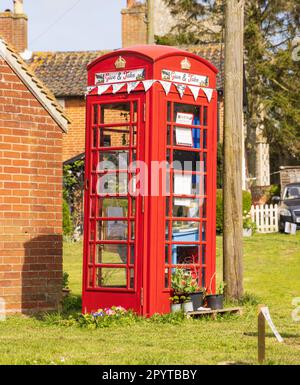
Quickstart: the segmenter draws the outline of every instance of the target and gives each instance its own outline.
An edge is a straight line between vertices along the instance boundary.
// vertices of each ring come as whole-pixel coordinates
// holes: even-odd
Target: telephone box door
[[[87,133],[85,211],[85,243],[84,294],[85,310],[90,311],[96,310],[100,307],[122,306],[133,309],[139,313],[143,313],[142,305],[142,268],[144,251],[143,246],[143,204],[142,197],[137,192],[136,180],[137,161],[143,161],[145,144],[144,139],[144,93],[136,93],[129,95],[125,94],[104,96],[94,96],[88,103],[87,116],[88,128]]]

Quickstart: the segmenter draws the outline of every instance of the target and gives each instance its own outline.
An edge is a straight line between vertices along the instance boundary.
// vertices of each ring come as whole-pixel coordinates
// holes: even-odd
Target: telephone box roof
[[[88,69],[92,68],[96,64],[104,60],[118,55],[133,54],[144,57],[145,59],[150,61],[155,62],[166,57],[175,56],[182,56],[194,58],[196,60],[201,62],[211,69],[217,74],[218,70],[213,64],[199,56],[189,52],[174,47],[159,45],[138,45],[130,47],[124,49],[120,49],[107,54],[100,57],[92,62],[88,65]]]

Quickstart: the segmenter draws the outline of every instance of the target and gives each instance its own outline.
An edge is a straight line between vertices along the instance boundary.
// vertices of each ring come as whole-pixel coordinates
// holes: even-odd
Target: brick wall
[[[147,44],[147,25],[145,21],[145,5],[136,3],[133,1],[128,1],[128,8],[122,10],[122,47],[128,47],[133,45],[142,44]]]
[[[27,49],[28,41],[28,24],[27,26],[28,21],[27,16],[23,14],[18,14],[10,12],[2,12],[0,15],[0,36],[4,38],[4,40],[13,45],[17,52],[22,52]]]
[[[62,266],[62,134],[61,130],[35,98],[1,58],[0,63],[0,216],[0,297],[5,299],[7,312],[21,312],[25,313],[56,308],[61,298]]]
[[[68,129],[68,134],[63,136],[63,162],[84,152],[85,152],[85,122],[86,106],[85,101],[83,97],[75,97],[71,98],[65,98],[65,111],[71,122]]]

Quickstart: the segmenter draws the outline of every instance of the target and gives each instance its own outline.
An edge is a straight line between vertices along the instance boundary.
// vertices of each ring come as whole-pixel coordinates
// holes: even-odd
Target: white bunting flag
[[[194,97],[194,98],[196,102],[200,91],[200,87],[194,86],[189,85],[188,87],[189,87]]]
[[[101,95],[109,89],[110,85],[102,85],[98,86],[98,95]]]
[[[150,88],[151,88],[155,81],[156,80],[146,80],[142,82],[144,87],[146,93]]]
[[[129,95],[140,83],[139,80],[138,82],[131,82],[127,83],[127,91]]]
[[[213,89],[209,88],[201,88],[204,92],[205,93],[208,100],[208,102],[210,102],[212,98],[213,93]]]
[[[172,84],[171,82],[163,81],[159,81],[163,87],[167,97],[168,93],[169,94]]]
[[[92,92],[96,87],[97,86],[88,86],[86,92],[86,94],[88,94]]]
[[[113,84],[113,94],[117,93],[125,84],[126,83],[116,83],[118,84]]]
[[[185,85],[181,84],[175,84],[175,85],[180,96],[182,98],[184,94],[186,87]]]

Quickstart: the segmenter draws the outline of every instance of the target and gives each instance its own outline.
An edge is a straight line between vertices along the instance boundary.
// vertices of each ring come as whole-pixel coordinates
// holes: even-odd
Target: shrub
[[[217,190],[216,203],[216,230],[218,234],[222,234],[223,232],[223,191],[220,189]],[[252,202],[252,198],[251,193],[247,191],[243,191],[243,207],[242,209],[244,214],[245,210],[248,213],[251,209]]]
[[[250,212],[252,203],[252,198],[251,193],[247,191],[243,191],[242,193],[243,195],[242,200],[243,198],[243,204],[242,202],[243,208],[243,212],[245,212],[246,211],[247,213]]]
[[[62,282],[63,284],[63,288],[68,288],[69,284],[69,274],[66,272],[64,272],[63,275],[63,282]]]
[[[73,231],[73,226],[72,222],[69,208],[68,204],[64,198],[63,203],[63,233],[65,236],[69,236],[72,235]]]

